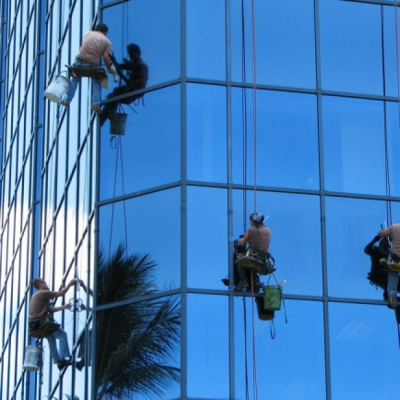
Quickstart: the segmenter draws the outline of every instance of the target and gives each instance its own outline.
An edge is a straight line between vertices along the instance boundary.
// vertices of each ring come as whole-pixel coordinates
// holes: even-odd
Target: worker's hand
[[[73,306],[69,303],[65,305],[64,308],[70,310],[72,307]]]
[[[118,75],[115,68],[112,65],[108,70],[109,73],[113,75],[114,81],[114,82],[118,82]]]

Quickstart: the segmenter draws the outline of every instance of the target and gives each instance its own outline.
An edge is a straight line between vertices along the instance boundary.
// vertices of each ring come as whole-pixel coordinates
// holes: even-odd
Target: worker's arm
[[[69,309],[71,308],[71,304],[67,303],[69,304],[67,304],[63,306],[52,307],[52,306],[49,307],[49,311],[53,313],[54,312],[60,311],[62,310]]]
[[[113,69],[111,58],[108,52],[105,52],[103,55],[104,63],[106,67],[108,72],[110,73],[114,73],[115,71],[114,67]]]
[[[92,289],[88,289],[83,281],[84,280],[79,280],[79,283],[80,285],[86,293],[89,293],[89,295],[93,296],[93,292]]]
[[[67,286],[60,290],[61,291],[55,292],[55,298],[64,296],[68,291],[70,288],[76,284],[76,281],[77,280],[73,279],[67,284]]]
[[[249,231],[247,230],[244,236],[242,236],[244,237],[240,239],[240,242],[242,246],[245,246],[249,238]]]
[[[393,233],[392,227],[391,226],[385,229],[381,229],[383,230],[379,231],[378,236],[381,237],[391,236]]]

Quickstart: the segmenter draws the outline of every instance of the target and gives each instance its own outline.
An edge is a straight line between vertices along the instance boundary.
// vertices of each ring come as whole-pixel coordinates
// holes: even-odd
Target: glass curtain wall
[[[400,210],[399,26],[397,1],[297,0],[225,0],[1,1],[1,131],[0,330],[0,398],[5,399],[170,399],[264,399],[329,400],[394,398],[400,390],[397,327],[395,312],[387,307],[382,288],[371,285],[367,278],[371,263],[363,249],[382,227],[397,221]],[[263,293],[235,292],[234,242],[249,226],[249,213],[262,212],[272,233],[270,250],[276,261],[274,274],[260,277],[265,287],[287,281],[283,289],[284,301],[272,320],[262,319],[258,307]],[[118,77],[102,88],[102,115],[91,111],[92,80],[83,77],[69,108],[43,98],[46,89],[56,76],[67,76],[66,65],[73,63],[84,35],[101,21],[108,25]],[[36,341],[28,336],[29,299],[35,291],[30,281],[37,277],[44,278],[51,290],[60,290],[75,278],[79,282],[57,300],[55,318],[67,335],[72,364],[60,371],[53,361],[47,339],[38,342],[43,349],[43,363],[38,373],[24,370],[25,349]]]

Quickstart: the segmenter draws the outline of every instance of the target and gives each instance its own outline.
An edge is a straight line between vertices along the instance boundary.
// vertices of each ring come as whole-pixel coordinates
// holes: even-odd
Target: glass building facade
[[[196,399],[325,400],[397,398],[400,388],[399,339],[395,315],[378,289],[367,280],[371,262],[363,249],[382,227],[400,219],[400,82],[398,1],[394,0],[145,0],[0,0],[1,26],[0,299],[0,398],[6,400],[63,399]],[[56,76],[66,76],[66,65],[73,63],[83,38],[100,20],[107,24],[116,60],[127,58],[127,45],[137,43],[150,72],[146,88],[120,96],[118,113],[127,115],[122,135],[115,135],[113,119],[100,123],[100,117],[91,111],[91,80],[84,77],[68,109],[43,97],[46,89]],[[259,319],[252,294],[234,292],[233,241],[248,228],[248,215],[254,211],[262,212],[273,235],[270,250],[277,262],[274,278],[262,277],[264,284],[286,280],[284,308],[276,312],[273,322]],[[37,373],[24,370],[25,349],[36,341],[28,333],[29,306],[35,277],[42,277],[54,291],[76,278],[80,281],[55,303],[72,307],[54,314],[67,334],[73,364],[60,372],[51,358],[47,341],[42,340],[43,364]],[[102,90],[103,103],[111,103],[109,96],[119,84],[109,76],[108,87]],[[229,276],[229,287],[220,281]]]

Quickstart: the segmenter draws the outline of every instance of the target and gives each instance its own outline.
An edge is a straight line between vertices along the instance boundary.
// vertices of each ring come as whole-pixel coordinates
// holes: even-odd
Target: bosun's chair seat
[[[105,89],[109,88],[108,87],[108,80],[106,72],[104,68],[100,67],[79,67],[71,65],[66,65],[70,75],[71,75],[78,78],[86,77],[96,79],[100,81]]]

